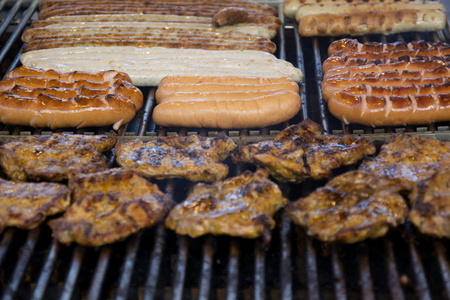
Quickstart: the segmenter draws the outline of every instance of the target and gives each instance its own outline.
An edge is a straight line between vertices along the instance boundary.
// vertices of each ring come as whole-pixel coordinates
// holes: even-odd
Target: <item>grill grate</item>
[[[320,243],[307,237],[304,231],[294,226],[286,215],[281,214],[270,245],[259,241],[207,236],[196,239],[177,236],[160,225],[153,229],[145,230],[123,242],[93,249],[80,246],[65,247],[52,239],[50,229],[45,225],[29,232],[12,228],[6,229],[0,237],[0,299],[186,299],[333,299],[450,299],[450,241],[421,236],[408,224],[400,230],[393,230],[385,238],[352,245],[332,245]],[[415,127],[375,129],[353,125],[347,126],[330,116],[321,95],[322,62],[326,56],[326,48],[332,40],[328,38],[300,38],[294,24],[287,22],[279,33],[277,55],[299,67],[306,77],[299,87],[303,105],[300,115],[293,119],[292,124],[308,117],[320,122],[328,133],[364,135],[377,142],[385,140],[389,135],[398,131],[412,132],[425,136],[430,135],[442,140],[450,140],[449,123]],[[11,1],[1,0],[0,5],[0,75],[20,65],[19,58],[23,48],[20,35],[33,17],[39,1]],[[147,101],[134,120],[119,130],[118,135],[120,139],[137,138],[146,140],[175,133],[182,134],[216,135],[218,131],[202,129],[198,130],[160,128],[151,121],[155,88],[141,88]],[[448,28],[442,32],[427,34],[412,34],[362,37],[361,41],[376,40],[386,42],[401,40],[423,39],[435,41],[450,41],[450,34]],[[289,124],[256,130],[233,130],[225,131],[229,136],[246,141],[255,141],[270,138]],[[163,191],[176,201],[183,199],[189,186],[183,180],[170,180],[158,183]],[[0,125],[0,141],[30,134],[45,134],[51,131]],[[306,182],[299,185],[279,184],[287,197],[293,200],[308,193],[321,183]],[[109,128],[77,130],[73,133],[96,134],[107,132]],[[243,171],[231,164],[230,173],[236,175]],[[281,12],[281,3],[272,3]],[[110,166],[115,162],[111,155]]]

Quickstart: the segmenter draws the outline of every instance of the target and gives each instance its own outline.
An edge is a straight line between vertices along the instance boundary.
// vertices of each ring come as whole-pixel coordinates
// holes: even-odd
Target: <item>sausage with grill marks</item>
[[[359,85],[351,86],[343,90],[346,92],[357,95],[378,96],[409,96],[428,95],[437,94],[450,93],[450,81],[446,81],[438,84],[432,84],[432,83],[420,85],[394,86],[375,86],[364,84]]]
[[[365,43],[361,43],[355,39],[341,39],[336,41],[335,41],[329,46],[328,51],[328,56],[334,55],[338,53],[342,56],[348,53],[365,52],[374,52],[397,51],[415,50],[430,49],[437,49],[446,48],[450,47],[450,44],[442,42],[429,42],[421,40],[408,43],[402,42],[401,41],[390,43],[373,42]]]
[[[137,111],[143,106],[143,96],[141,91],[133,85],[129,76],[125,73],[111,70],[102,72],[92,73],[78,71],[63,73],[52,69],[46,70],[21,66],[14,69],[6,74],[4,80],[0,81],[0,92],[4,92],[17,86],[21,86],[30,89],[58,88],[59,90],[68,89],[78,89],[82,88],[92,90],[91,97],[96,93],[101,94],[115,94],[130,99],[135,105]]]
[[[269,41],[265,37],[248,34],[237,31],[227,31],[198,24],[175,23],[169,24],[162,22],[141,22],[137,24],[120,22],[95,22],[92,26],[90,22],[74,22],[69,23],[63,23],[49,27],[32,28],[25,31],[22,37],[22,42],[29,42],[37,39],[48,38],[81,38],[85,37],[98,38],[121,36],[125,35],[130,38],[137,38],[145,40],[169,37],[174,38],[207,38],[217,40],[254,41]]]
[[[89,38],[48,38],[36,39],[28,43],[25,48],[24,52],[47,49],[74,47],[95,47],[118,46],[129,46],[143,48],[158,47],[184,49],[224,50],[245,50],[262,51],[270,53],[275,53],[276,49],[276,45],[268,39],[261,41],[232,41],[228,42],[214,39],[215,38],[192,38],[186,37],[184,41],[180,38],[147,39],[144,37],[135,39],[132,37],[120,36],[116,38],[113,36],[105,36],[107,37]]]
[[[387,64],[399,62],[429,61],[438,61],[444,63],[450,62],[450,55],[440,56],[411,56],[405,55],[400,57],[375,59],[369,58],[361,58],[341,57],[337,57],[333,56],[326,59],[322,65],[323,71],[325,73],[330,70],[342,67],[361,66],[371,64],[379,65],[380,64]]]
[[[228,7],[219,11],[213,15],[212,22],[215,27],[220,27],[228,25],[234,25],[234,24],[246,22],[246,21],[248,17],[248,13],[246,9],[245,8],[233,7]]]
[[[121,79],[130,83],[132,82],[129,76],[125,73],[112,70],[93,73],[80,71],[69,72],[65,73],[61,72],[51,69],[45,70],[36,68],[32,68],[24,66],[19,67],[14,69],[6,74],[4,78],[11,78],[26,77],[35,76],[33,77],[41,76],[46,79],[56,79],[64,81],[68,81],[87,80],[97,82],[108,81],[112,80]]]
[[[450,55],[450,45],[447,47],[439,47],[426,49],[412,50],[396,50],[392,51],[372,52],[368,51],[362,52],[351,52],[345,53],[341,50],[337,52],[328,58],[333,58],[338,60],[341,59],[380,59],[395,58],[403,56],[408,56],[412,57],[421,56],[441,56]]]
[[[248,1],[213,1],[215,2],[207,1],[193,1],[165,0],[152,0],[153,5],[180,6],[193,6],[197,7],[201,5],[206,7],[210,6],[219,7],[228,7],[232,6],[237,7],[241,7],[258,11],[263,11],[274,15],[278,15],[277,9],[270,6]],[[122,5],[131,6],[136,6],[140,7],[150,5],[139,1],[128,1],[125,4],[123,0],[96,0],[94,4],[92,1],[44,1],[39,4],[39,9],[40,11],[48,9],[48,10],[52,9],[77,5],[82,7],[87,6],[91,7],[95,6],[100,7],[113,7]]]
[[[354,123],[370,126],[398,126],[428,124],[436,122],[441,122],[450,121],[450,96],[448,84],[443,87],[434,89],[438,90],[442,89],[445,92],[436,94],[418,95],[413,94],[396,96],[384,95],[359,95],[353,94],[345,90],[334,93],[330,98],[328,102],[328,108],[331,114],[347,124]],[[384,90],[381,88],[376,90],[380,93]],[[404,88],[405,92],[413,88]],[[388,88],[384,91],[390,91]],[[423,88],[428,90],[428,87]]]
[[[112,7],[107,5],[103,6],[93,6],[91,4],[83,7],[76,5],[63,8],[49,9],[41,10],[39,13],[39,19],[44,20],[51,17],[56,16],[92,15],[115,14],[147,14],[170,15],[196,16],[201,17],[208,17],[212,18],[216,12],[224,7],[204,6],[198,7],[164,5],[166,6],[146,6],[142,7],[134,6],[125,6],[115,5]],[[280,26],[282,21],[272,13],[263,11],[258,11],[250,9],[248,12],[247,22],[256,23],[268,23]]]
[[[380,0],[285,0],[283,3],[283,12],[285,16],[291,19],[295,19],[297,11],[301,5],[306,4],[335,4],[340,3],[344,4],[349,3],[376,3],[397,2],[395,1],[404,2],[408,2],[411,0],[386,0],[388,1]]]
[[[28,126],[39,128],[43,128],[48,127],[52,129],[60,128],[73,127],[80,128],[94,126],[108,126],[112,124],[115,131],[122,125],[132,120],[136,111],[134,103],[130,100],[121,96],[116,95],[84,96],[79,95],[73,98],[62,99],[48,94],[40,94],[34,97],[30,97],[30,93],[20,88],[13,88],[14,94],[4,93],[0,94],[0,121],[5,124],[11,125]],[[65,97],[71,97],[68,93]]]
[[[441,67],[447,67],[450,65],[446,62],[438,61],[414,61],[410,62],[404,61],[398,61],[400,62],[381,64],[371,64],[360,66],[341,67],[334,69],[330,70],[324,74],[324,80],[332,76],[346,72],[349,72],[349,76],[353,76],[358,73],[372,73],[377,74],[388,71],[393,71],[397,70],[398,72],[409,71],[423,71]]]
[[[325,101],[328,101],[332,94],[338,91],[341,91],[351,86],[363,84],[375,86],[388,87],[399,87],[412,85],[437,84],[441,84],[450,81],[450,77],[444,77],[440,76],[436,77],[425,77],[415,74],[421,72],[412,72],[413,77],[401,76],[392,77],[382,76],[386,73],[379,74],[378,76],[367,77],[351,78],[346,77],[346,78],[337,76],[329,78],[322,82],[322,95]],[[450,76],[450,72],[446,75]]]

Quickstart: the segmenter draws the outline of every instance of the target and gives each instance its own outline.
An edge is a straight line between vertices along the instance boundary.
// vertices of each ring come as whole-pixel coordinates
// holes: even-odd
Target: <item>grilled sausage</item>
[[[125,73],[111,70],[93,73],[79,71],[63,73],[51,69],[47,70],[32,68],[24,66],[19,67],[14,69],[6,74],[4,78],[12,78],[36,76],[42,77],[46,79],[56,79],[64,81],[71,81],[86,80],[96,82],[109,81],[119,79],[121,79],[130,83],[131,83],[130,77]]]
[[[430,61],[438,61],[444,63],[444,64],[450,62],[450,55],[440,56],[408,56],[403,56],[391,58],[373,59],[369,58],[365,59],[361,58],[341,57],[337,57],[333,56],[326,59],[323,64],[322,68],[325,73],[330,70],[343,67],[360,66],[371,64],[376,64],[374,65],[383,64],[388,64],[400,62]]]
[[[43,20],[55,16],[83,15],[118,14],[153,14],[194,16],[207,17],[212,18],[215,13],[224,8],[232,6],[246,8],[248,12],[248,20],[249,22],[282,24],[277,17],[277,10],[267,5],[263,5],[247,7],[246,5],[234,5],[215,3],[212,2],[204,3],[198,1],[192,2],[185,2],[175,3],[171,2],[163,3],[154,3],[154,4],[130,2],[123,3],[99,3],[90,1],[86,3],[69,4],[61,6],[54,6],[46,8],[40,10],[39,15],[39,19]]]
[[[142,48],[159,47],[185,49],[223,50],[247,50],[262,51],[270,53],[275,53],[276,49],[276,44],[265,38],[259,41],[233,40],[219,40],[215,38],[199,37],[194,37],[187,35],[181,35],[173,37],[163,38],[149,38],[145,36],[130,37],[126,35],[110,35],[91,37],[79,37],[73,36],[69,38],[59,37],[39,38],[28,43],[25,47],[24,52],[46,49],[74,47],[96,47],[119,46],[129,46]]]
[[[153,121],[158,125],[171,127],[220,128],[224,129],[264,127],[280,123],[288,120],[295,116],[301,107],[301,102],[298,94],[288,90],[276,91],[267,95],[252,98],[238,97],[230,92],[223,92],[223,100],[214,100],[198,98],[197,100],[180,100],[163,102],[155,107],[153,114]]]
[[[56,69],[63,72],[75,69],[87,72],[95,70],[105,70],[115,69],[127,73],[135,85],[152,86],[157,86],[162,78],[169,75],[224,76],[248,76],[278,78],[283,77],[288,77],[299,83],[303,76],[301,71],[290,63],[286,61],[278,59],[273,55],[260,51],[214,51],[191,49],[147,48],[125,47],[95,47],[87,48],[75,47],[73,48],[62,48],[33,51],[22,54],[21,59],[22,65],[47,69]]]
[[[400,12],[394,11],[374,11],[358,12],[360,11],[339,14],[327,13],[306,15],[299,20],[299,34],[307,37],[312,36],[331,36],[352,35],[383,34],[385,35],[404,32],[415,31],[434,31],[443,30],[446,25],[446,16],[443,10],[432,9],[425,9],[421,10],[404,10]]]
[[[409,1],[407,2],[379,2],[369,3],[365,2],[361,3],[326,3],[302,4],[296,13],[296,20],[299,21],[307,15],[328,13],[333,14],[349,14],[354,12],[365,13],[367,12],[371,13],[377,11],[382,11],[386,12],[393,11],[400,12],[398,11],[419,10],[438,10],[445,11],[445,7],[441,3],[429,1],[419,2],[415,1],[413,2]],[[381,26],[384,24],[378,24]]]
[[[405,70],[408,71],[419,71],[430,70],[434,68],[443,67],[447,67],[448,63],[440,61],[414,61],[410,62],[404,61],[398,61],[400,62],[381,64],[371,64],[359,66],[341,67],[334,69],[330,70],[324,74],[324,79],[342,73],[349,71],[349,76],[353,76],[358,73],[364,72],[369,73],[373,72],[373,73],[377,74],[388,71],[396,71],[401,72]]]
[[[359,85],[351,86],[343,90],[346,92],[357,95],[378,96],[409,96],[428,95],[437,94],[450,93],[450,81],[447,81],[439,84],[410,85],[404,86],[392,86],[388,87],[382,86],[375,86],[364,84]]]
[[[142,92],[130,84],[131,80],[126,74],[115,71],[109,71],[92,74],[81,72],[62,73],[52,70],[47,71],[22,66],[9,72],[0,83],[0,121],[5,124],[38,127],[48,127],[52,129],[68,127],[108,126],[112,125],[116,130],[123,124],[130,121],[143,104],[143,97]]]
[[[299,93],[299,87],[296,82],[289,78],[236,77],[232,76],[222,77],[196,76],[168,76],[162,79],[155,94],[155,98],[158,103],[167,96],[180,91],[185,92],[206,92],[210,91],[235,92],[257,91],[264,90],[290,90],[296,93]]]
[[[439,84],[444,83],[450,80],[450,68],[445,68],[447,76],[442,76],[438,71],[438,74],[434,74],[430,71],[416,72],[404,72],[400,73],[396,71],[384,72],[375,76],[370,74],[363,73],[356,77],[347,77],[348,73],[346,73],[328,78],[322,82],[322,95],[325,101],[327,101],[333,93],[344,90],[345,88],[356,85],[365,84],[374,86],[393,87],[407,86],[410,85]],[[370,75],[368,76],[360,76],[362,75]]]
[[[107,71],[94,73],[78,72],[80,71],[63,73],[51,69],[45,70],[20,66],[7,73],[4,80],[0,81],[0,92],[6,91],[17,86],[22,86],[31,89],[55,88],[62,89],[69,89],[80,90],[82,87],[85,92],[88,90],[96,90],[89,94],[84,96],[93,96],[96,94],[113,94],[130,99],[135,105],[137,111],[143,106],[143,97],[142,93],[139,89],[132,85],[130,77],[126,74],[122,72],[112,71]],[[54,96],[60,98],[58,94]]]
[[[428,49],[437,49],[446,48],[450,47],[450,44],[442,42],[437,42],[415,41],[408,43],[403,42],[383,43],[376,42],[362,43],[355,39],[341,39],[333,42],[328,48],[328,57],[339,53],[340,57],[349,54],[347,53],[364,52],[374,52],[397,51],[417,50]]]
[[[333,93],[328,102],[328,108],[331,113],[346,124],[353,123],[376,127],[377,126],[399,126],[425,124],[429,124],[435,122],[441,122],[450,121],[450,93],[413,96],[414,95],[402,96],[376,96],[356,95],[343,91]]]
[[[165,0],[152,0],[152,4],[155,6],[179,6],[208,7],[215,7],[219,8],[230,7],[243,7],[249,10],[262,11],[276,16],[278,13],[277,9],[270,6],[248,1],[216,1],[212,2],[199,0],[195,1]],[[127,1],[125,4],[123,0],[96,0],[95,2],[83,0],[69,1],[47,1],[40,2],[39,7],[40,12],[46,9],[67,8],[76,5],[82,7],[114,7],[119,6],[150,7],[149,3],[143,3],[140,1]]]
[[[200,17],[190,17],[167,15],[141,15],[131,14],[129,15],[112,15],[84,16],[72,16],[56,17],[49,20],[42,20],[33,22],[30,29],[26,30],[22,36],[22,41],[29,42],[33,37],[46,36],[65,33],[65,35],[80,34],[92,35],[104,33],[128,33],[132,34],[143,33],[148,33],[162,30],[169,32],[175,30],[182,30],[185,32],[213,32],[216,34],[221,34],[233,32],[253,35],[270,39],[275,38],[277,31],[277,26],[270,24],[262,24],[246,22],[218,28],[214,28],[212,24],[212,18]]]
[[[121,96],[114,95],[86,96],[77,96],[73,98],[63,100],[48,94],[40,94],[33,98],[22,88],[17,87],[13,89],[14,94],[0,93],[0,119],[2,123],[11,125],[28,126],[39,128],[43,128],[48,127],[52,129],[69,127],[74,128],[78,128],[94,126],[107,126],[113,124],[113,128],[116,130],[122,125],[130,121],[134,116],[136,111],[134,103],[130,100]]]
[[[304,4],[323,4],[325,5],[339,3],[382,3],[399,1],[400,2],[408,2],[411,0],[386,0],[388,1],[382,0],[287,0],[283,2],[283,12],[285,16],[291,19],[295,19],[297,11],[298,11],[300,6]]]
[[[212,20],[212,24],[216,27],[220,27],[228,25],[234,25],[234,24],[246,22],[248,17],[248,13],[246,9],[245,8],[233,7],[228,7],[221,10],[214,14]]]

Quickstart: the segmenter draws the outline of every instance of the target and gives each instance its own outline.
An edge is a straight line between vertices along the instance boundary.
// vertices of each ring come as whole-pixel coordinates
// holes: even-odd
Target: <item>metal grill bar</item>
[[[265,299],[265,286],[266,282],[265,277],[265,251],[264,246],[260,239],[258,239],[255,244],[255,259],[254,282],[254,299],[258,299],[263,300]]]
[[[33,293],[32,300],[36,300],[43,299],[45,291],[48,285],[49,280],[56,262],[60,244],[53,238],[51,245],[50,250],[48,254],[44,265],[38,278],[38,281]]]
[[[331,248],[332,266],[334,277],[335,282],[334,287],[335,291],[336,299],[344,300],[347,299],[344,270],[343,269],[342,260],[340,259],[336,245],[332,245]]]
[[[145,104],[144,111],[142,115],[142,120],[140,123],[140,125],[138,133],[139,136],[143,136],[147,133],[146,132],[148,126],[148,123],[151,122],[154,127],[155,125],[154,123],[150,121],[152,111],[154,104],[155,100],[154,102],[155,89],[152,88],[150,91]]]
[[[296,49],[297,60],[297,64],[296,67],[300,69],[302,72],[303,76],[306,76],[304,64],[303,48],[302,45],[301,38],[299,34],[297,26],[294,25],[294,34]],[[302,111],[303,119],[305,119],[309,117],[308,108],[308,103],[306,90],[305,83],[304,85],[305,80],[300,81],[300,95],[302,103]]]
[[[6,290],[3,295],[2,300],[10,300],[14,299],[14,296],[17,291],[20,284],[21,280],[24,275],[25,271],[38,239],[40,235],[40,229],[36,228],[28,233],[28,238],[25,244],[20,249],[19,253],[21,253],[20,257],[17,262],[14,270],[13,275],[10,281],[6,287]]]
[[[92,281],[91,280],[91,285],[88,294],[87,299],[90,299],[94,300],[99,299],[101,292],[103,283],[108,265],[110,260],[111,250],[111,246],[106,246],[102,248],[97,264],[97,266],[94,273],[94,277]]]
[[[201,275],[200,279],[199,292],[199,300],[205,300],[209,299],[210,292],[211,286],[212,270],[214,251],[213,240],[213,236],[207,236],[203,245],[203,255]]]
[[[0,11],[3,9],[6,4],[7,0],[2,0],[0,3]]]
[[[228,267],[227,282],[226,299],[229,300],[238,299],[238,288],[239,266],[239,244],[238,240],[233,239],[230,244],[229,256]]]
[[[72,261],[69,272],[66,279],[60,299],[65,300],[71,300],[75,287],[76,283],[79,273],[83,260],[87,248],[80,246],[76,246],[74,252]]]
[[[415,286],[416,292],[420,299],[425,300],[430,300],[431,298],[429,291],[429,289],[425,275],[422,263],[417,249],[412,240],[408,241],[409,250],[411,257],[411,265],[413,269],[415,278]]]
[[[310,238],[306,237],[306,265],[308,284],[307,283],[308,294],[308,298],[312,300],[316,300],[320,299],[319,286],[318,274],[317,269],[317,263],[316,254]]]
[[[368,254],[367,246],[366,244],[362,244],[359,248],[360,257],[359,258],[360,273],[361,275],[362,295],[364,300],[375,300],[375,296],[373,290],[373,286],[370,271],[369,259]]]
[[[155,242],[153,250],[151,254],[151,260],[147,277],[147,280],[145,284],[144,299],[148,300],[152,299],[156,299],[156,295],[157,291],[160,268],[162,260],[165,243],[164,243],[166,235],[165,233],[165,229],[163,224],[159,224],[157,228],[156,233]]]
[[[14,228],[10,228],[4,231],[2,239],[0,243],[0,266],[2,265],[4,258],[12,242],[14,235],[16,231]]]
[[[441,272],[443,282],[446,294],[447,294],[447,298],[450,298],[450,268],[448,260],[446,258],[445,252],[445,248],[442,242],[442,241],[435,240],[434,243],[434,249],[435,247],[437,253],[437,257],[439,264]]]
[[[21,6],[22,2],[22,0],[18,0],[15,4],[11,9],[4,21],[0,27],[0,36],[3,35],[6,30],[10,25]],[[1,7],[3,8],[3,7],[5,3],[2,3]]]
[[[330,133],[330,128],[328,123],[328,119],[326,113],[327,109],[324,101],[322,95],[322,89],[321,87],[323,75],[321,55],[320,54],[319,42],[318,38],[313,38],[314,57],[315,69],[315,80],[317,84],[318,98],[321,119],[323,128],[324,128],[325,132]]]
[[[11,36],[8,41],[4,46],[0,54],[0,64],[5,58],[6,54],[10,49],[12,46],[20,36],[28,22],[35,10],[39,2],[39,0],[34,0],[31,4],[26,11],[26,12],[16,29]],[[22,1],[23,0],[18,1],[19,6],[20,5]]]
[[[388,283],[389,287],[390,295],[393,300],[401,300],[406,298],[401,287],[399,280],[399,275],[397,271],[396,259],[394,257],[392,241],[391,239],[386,239],[384,245],[385,243],[385,251],[386,261],[388,273]]]
[[[178,242],[178,249],[177,260],[174,272],[175,272],[175,275],[173,283],[171,299],[174,300],[178,300],[183,299],[183,292],[186,272],[188,256],[188,238],[185,236],[179,236],[177,240]]]
[[[281,248],[281,253],[280,276],[280,298],[286,300],[292,300],[292,275],[291,246],[291,240],[289,235],[291,228],[290,226],[291,222],[287,214],[283,213],[281,220],[280,232]]]
[[[127,299],[128,292],[130,285],[131,279],[133,272],[134,265],[140,241],[142,234],[142,230],[136,234],[137,235],[132,236],[128,243],[127,249],[127,253],[124,259],[120,281],[118,289],[116,296],[116,299],[119,300]]]

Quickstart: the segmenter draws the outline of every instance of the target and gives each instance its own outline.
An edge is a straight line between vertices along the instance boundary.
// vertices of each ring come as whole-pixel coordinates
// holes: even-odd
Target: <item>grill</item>
[[[8,228],[0,237],[0,291],[1,299],[259,299],[446,299],[450,299],[450,241],[420,235],[410,223],[392,231],[384,238],[351,245],[327,244],[308,238],[303,230],[293,225],[285,214],[280,213],[271,241],[268,245],[259,240],[248,240],[226,237],[207,236],[195,239],[176,235],[161,225],[149,230],[144,230],[122,242],[97,248],[77,246],[65,247],[52,239],[50,230],[45,224],[31,231]],[[327,133],[363,135],[379,145],[394,132],[406,132],[423,136],[433,136],[441,140],[450,140],[449,123],[377,129],[352,125],[347,127],[329,114],[321,96],[320,86],[322,75],[321,63],[326,57],[326,50],[332,38],[300,38],[294,24],[287,20],[277,36],[277,55],[302,69],[306,77],[301,86],[302,112],[290,122],[298,122],[308,117],[322,124]],[[18,65],[22,47],[20,36],[33,17],[39,1],[12,1],[0,0],[0,68],[1,76]],[[218,130],[200,130],[160,128],[150,120],[153,106],[154,87],[142,87],[146,103],[134,120],[119,130],[119,138],[151,140],[158,136],[180,134],[216,135]],[[442,33],[413,33],[391,36],[364,36],[359,40],[390,42],[398,40],[409,41],[423,39],[431,41],[450,41],[449,25]],[[249,142],[270,139],[289,124],[284,124],[256,130],[231,130],[225,132],[238,141]],[[177,202],[184,200],[189,184],[182,180],[158,181],[160,188]],[[52,131],[0,125],[0,142],[32,134],[48,134]],[[290,201],[307,194],[324,183],[307,181],[299,185],[279,184]],[[97,134],[108,132],[110,128],[76,130],[72,133]],[[230,165],[230,175],[236,175],[243,171],[240,166]],[[280,2],[269,3],[281,10]],[[115,158],[111,155],[111,166]]]

